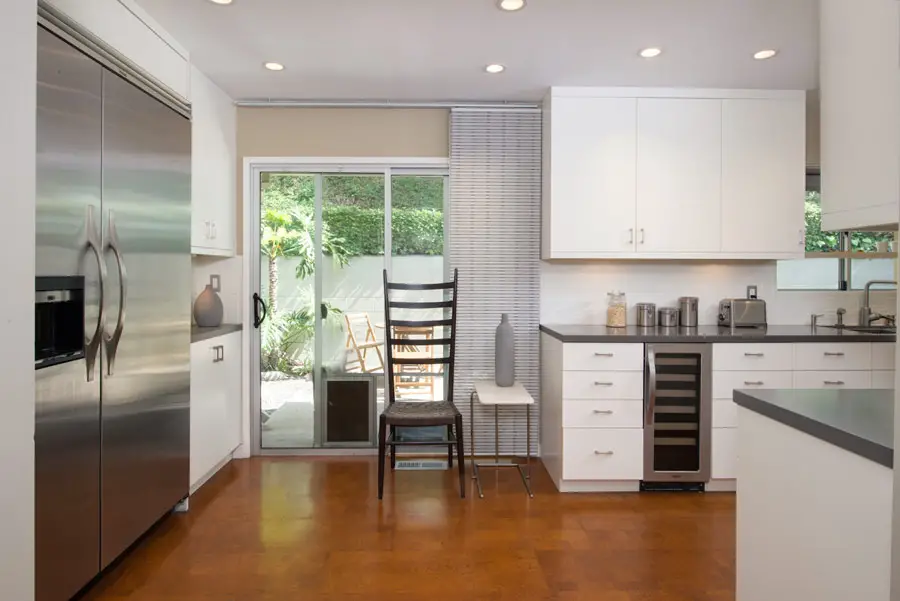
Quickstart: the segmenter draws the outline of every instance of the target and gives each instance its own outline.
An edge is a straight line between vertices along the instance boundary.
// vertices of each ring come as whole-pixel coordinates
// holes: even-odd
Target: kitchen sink
[[[819,326],[821,327],[826,327],[834,329],[841,329],[855,332],[864,333],[896,334],[896,326],[892,325],[877,325],[863,326],[841,325],[842,326],[835,325]]]

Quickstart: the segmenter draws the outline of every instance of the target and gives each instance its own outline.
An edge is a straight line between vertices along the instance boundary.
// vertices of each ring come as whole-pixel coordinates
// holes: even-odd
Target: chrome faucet
[[[888,280],[871,280],[864,285],[864,296],[863,305],[859,310],[859,325],[866,326],[879,319],[894,319],[889,316],[873,313],[870,306],[870,291],[872,285],[890,285],[897,286],[897,282]]]

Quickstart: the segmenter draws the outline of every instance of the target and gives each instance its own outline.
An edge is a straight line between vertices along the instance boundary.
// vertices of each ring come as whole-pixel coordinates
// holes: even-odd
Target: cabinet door
[[[241,444],[242,408],[242,397],[241,393],[242,377],[242,366],[241,347],[242,335],[239,331],[221,338],[223,361],[218,364],[225,383],[225,427],[223,433],[223,456],[231,453]]]
[[[637,253],[719,253],[721,246],[721,100],[697,99],[639,99],[637,109]]]
[[[553,98],[552,103],[550,132],[544,132],[551,137],[550,167],[547,175],[551,178],[549,203],[550,215],[550,245],[549,258],[588,258],[604,253],[629,254],[633,252],[635,240],[635,180],[636,100],[625,98]]]
[[[224,423],[224,388],[221,378],[220,363],[215,362],[216,355],[215,348],[218,344],[217,339],[191,344],[191,399],[190,422],[190,481],[192,486],[204,477],[222,458],[222,435]]]
[[[729,99],[722,103],[722,252],[803,257],[804,252],[805,144],[805,100]]]

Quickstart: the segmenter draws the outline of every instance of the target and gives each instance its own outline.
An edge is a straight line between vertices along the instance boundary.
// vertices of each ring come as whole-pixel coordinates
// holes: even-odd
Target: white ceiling
[[[190,51],[195,64],[235,99],[447,101],[539,100],[550,85],[592,85],[779,88],[810,89],[817,88],[817,0],[529,0],[526,9],[511,14],[497,9],[494,0],[235,0],[231,6],[219,6],[207,0],[137,0],[140,5]],[[657,45],[665,51],[656,60],[639,59],[638,50]],[[779,49],[779,55],[767,61],[754,61],[752,53],[765,48]],[[489,63],[503,63],[508,69],[500,75],[487,75],[482,68]],[[261,67],[266,61],[282,62],[287,69],[277,74]]]

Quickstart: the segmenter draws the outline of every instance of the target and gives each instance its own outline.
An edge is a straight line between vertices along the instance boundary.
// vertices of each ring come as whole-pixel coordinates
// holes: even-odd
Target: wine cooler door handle
[[[647,356],[647,371],[648,375],[647,398],[647,403],[645,421],[646,426],[652,426],[654,423],[654,416],[656,400],[656,392],[657,378],[655,357],[655,353],[648,345]]]

